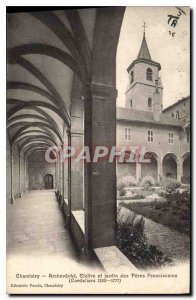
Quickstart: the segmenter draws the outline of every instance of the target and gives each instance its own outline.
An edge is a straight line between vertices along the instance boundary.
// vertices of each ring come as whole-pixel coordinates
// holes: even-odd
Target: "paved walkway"
[[[190,240],[189,236],[186,235],[179,232],[175,230],[173,230],[163,225],[143,217],[145,221],[145,232],[148,240],[150,244],[155,245],[161,250],[162,250],[164,254],[173,259],[174,262],[181,262],[189,259],[190,253]],[[122,207],[121,206],[118,216],[119,219],[124,222],[129,220],[134,213],[130,210],[126,208]],[[140,217],[142,216],[138,215],[136,216]]]
[[[7,255],[15,254],[38,256],[47,256],[45,255],[62,256],[72,258],[76,258],[76,254],[68,231],[64,226],[64,221],[61,210],[59,210],[54,191],[51,190],[47,191],[33,191],[19,199],[17,199],[15,205],[8,205],[7,210]]]

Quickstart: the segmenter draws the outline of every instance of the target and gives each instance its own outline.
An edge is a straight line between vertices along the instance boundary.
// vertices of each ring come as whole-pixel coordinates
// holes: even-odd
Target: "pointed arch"
[[[8,104],[16,104],[16,106],[10,110],[7,114],[7,119],[8,119],[17,112],[25,108],[29,108],[30,109],[34,107],[35,106],[39,106],[47,108],[55,112],[56,113],[65,121],[65,117],[59,109],[54,106],[44,102],[35,100],[36,101],[32,100],[27,102],[22,100],[16,99],[12,99],[8,98],[7,101]]]
[[[68,127],[70,123],[70,114],[62,98],[58,92],[48,79],[43,75],[41,71],[37,69],[34,65],[24,58],[22,57],[16,56],[14,59],[15,62],[24,68],[36,77],[50,92],[55,98],[57,103],[58,103],[59,108],[62,109],[66,117],[66,123]]]
[[[36,54],[45,55],[54,58],[58,60],[70,68],[73,72],[77,74],[80,79],[83,83],[86,81],[86,76],[85,71],[82,65],[76,62],[76,60],[70,55],[64,51],[56,47],[49,45],[38,43],[30,44],[25,44],[12,48],[8,49],[8,58],[10,63],[15,63],[17,57],[24,55],[31,54]]]

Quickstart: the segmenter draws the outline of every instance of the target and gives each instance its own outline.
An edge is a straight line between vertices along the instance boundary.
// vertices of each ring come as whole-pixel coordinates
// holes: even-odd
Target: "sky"
[[[152,59],[153,60],[161,64],[161,70],[159,73],[164,88],[163,93],[163,108],[167,107],[180,99],[189,95],[190,91],[190,36],[189,27],[190,19],[188,7],[181,7],[186,14],[182,14],[179,18],[175,27],[170,26],[173,20],[173,18],[168,25],[168,15],[178,16],[178,8],[170,6],[172,7],[127,7],[125,13],[121,29],[117,53],[117,75],[116,75],[118,94],[117,105],[121,106],[125,106],[125,92],[128,82],[128,74],[126,70],[132,61],[136,59],[140,48],[143,36],[143,22],[146,22],[146,37],[147,43]],[[175,32],[175,36],[170,35],[168,31]]]

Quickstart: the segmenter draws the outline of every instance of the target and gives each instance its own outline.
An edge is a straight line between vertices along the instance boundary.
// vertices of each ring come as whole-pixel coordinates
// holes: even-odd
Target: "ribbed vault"
[[[7,62],[8,66],[7,79],[7,126],[10,138],[11,145],[18,144],[20,151],[26,151],[26,141],[33,141],[29,145],[33,151],[38,151],[45,150],[46,146],[52,145],[59,145],[63,143],[63,133],[66,127],[70,129],[71,123],[71,97],[73,76],[76,76],[81,83],[85,86],[91,79],[91,46],[89,41],[92,41],[93,31],[89,32],[84,31],[88,28],[85,23],[85,12],[76,10],[66,11],[56,11],[20,13],[8,14],[8,43]],[[95,10],[91,10],[92,16],[91,24],[88,23],[93,29],[95,20]],[[43,148],[37,148],[42,140],[45,143]]]

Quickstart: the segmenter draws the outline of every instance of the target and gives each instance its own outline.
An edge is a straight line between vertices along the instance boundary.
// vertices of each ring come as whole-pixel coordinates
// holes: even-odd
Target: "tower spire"
[[[149,51],[146,40],[145,34],[145,30],[147,27],[145,21],[142,26],[144,29],[143,34],[143,38],[139,53],[137,57],[137,59],[142,59],[151,60],[150,52]]]

